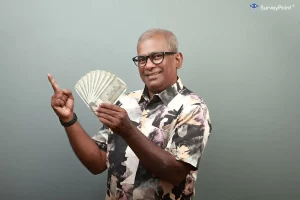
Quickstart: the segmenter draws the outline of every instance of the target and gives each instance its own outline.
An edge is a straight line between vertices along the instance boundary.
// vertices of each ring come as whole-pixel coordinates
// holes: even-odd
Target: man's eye
[[[162,57],[162,55],[160,54],[155,54],[151,57],[154,59],[161,59]]]
[[[143,57],[139,58],[138,59],[139,62],[144,62],[145,60],[145,58]]]

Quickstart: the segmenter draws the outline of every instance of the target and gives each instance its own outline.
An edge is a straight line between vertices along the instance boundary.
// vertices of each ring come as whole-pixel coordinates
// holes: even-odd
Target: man
[[[107,190],[106,199],[192,199],[195,195],[195,183],[200,160],[211,130],[211,123],[209,113],[206,105],[202,99],[184,86],[177,74],[177,70],[182,66],[183,58],[182,53],[178,52],[178,46],[176,37],[172,32],[160,29],[151,29],[142,34],[138,41],[137,48],[137,56],[132,59],[137,67],[141,78],[145,84],[144,89],[131,92],[119,99],[116,105],[110,104],[101,104],[97,112],[98,119],[103,125],[99,132],[90,138],[78,122],[74,109],[74,98],[70,90],[61,90],[51,75],[47,75],[55,92],[52,98],[51,105],[65,129],[71,145],[75,153],[84,166],[93,174],[99,174],[108,169]]]

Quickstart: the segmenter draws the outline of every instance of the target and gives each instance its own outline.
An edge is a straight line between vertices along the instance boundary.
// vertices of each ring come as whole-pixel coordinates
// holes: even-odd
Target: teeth
[[[148,75],[146,76],[149,76],[158,75],[160,72],[156,73],[155,73]]]

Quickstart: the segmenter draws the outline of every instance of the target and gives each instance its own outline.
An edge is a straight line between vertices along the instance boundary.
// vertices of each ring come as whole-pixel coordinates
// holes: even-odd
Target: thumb
[[[67,97],[74,100],[74,99],[73,95],[71,91],[66,89],[64,89],[62,90],[65,95],[67,95]]]

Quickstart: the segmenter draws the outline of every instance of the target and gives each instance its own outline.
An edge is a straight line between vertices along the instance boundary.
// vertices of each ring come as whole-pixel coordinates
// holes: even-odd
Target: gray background
[[[271,199],[276,200],[291,199],[300,199],[299,151],[300,87],[300,68],[300,2],[296,0],[292,1],[260,1],[254,3],[269,5],[295,5],[294,10],[272,12],[252,11],[250,7],[251,1],[231,0],[224,1],[208,0],[204,1],[154,0],[72,1],[0,0],[0,67],[1,109],[0,168],[0,199],[104,199],[106,187],[106,173],[96,176],[89,173],[81,164],[72,152],[65,134],[50,106],[50,101],[53,91],[47,79],[47,73],[51,73],[62,88],[72,89],[75,99],[75,109],[81,123],[89,135],[94,135],[100,126],[98,121],[79,98],[74,89],[74,85],[79,78],[90,70],[99,69],[110,71],[121,77],[128,85],[130,91],[143,87],[136,68],[130,59],[136,55],[136,42],[141,33],[150,28],[156,27],[170,29],[178,36],[180,50],[184,56],[183,68],[178,72],[185,85],[203,97],[208,104],[213,122],[213,132],[206,148],[199,172],[196,191],[197,199]]]

